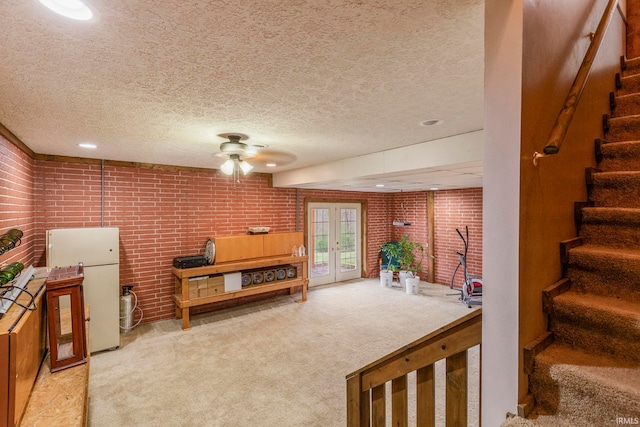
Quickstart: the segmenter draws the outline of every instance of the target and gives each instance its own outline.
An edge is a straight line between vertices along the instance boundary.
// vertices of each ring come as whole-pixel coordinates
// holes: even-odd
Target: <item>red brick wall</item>
[[[208,236],[244,234],[249,226],[261,225],[270,227],[275,232],[296,231],[296,189],[269,188],[268,176],[255,174],[242,178],[242,182],[233,188],[228,177],[214,172],[160,171],[156,170],[106,166],[104,170],[104,226],[119,227],[121,244],[121,285],[134,285],[147,322],[174,316],[174,308],[171,298],[174,288],[170,267],[174,257],[202,253]],[[99,165],[38,161],[35,188],[38,213],[35,253],[40,265],[45,265],[45,231],[50,228],[101,226],[101,189],[102,171]],[[369,217],[367,229],[370,230],[367,268],[371,275],[377,275],[377,252],[382,242],[388,240],[389,223],[386,219],[389,204],[386,195],[375,193],[300,190],[298,195],[299,207],[298,230],[304,230],[304,199],[367,200]],[[238,302],[225,302],[226,306]]]
[[[435,229],[433,242],[428,242],[427,215],[427,203],[426,192],[395,193],[389,196],[390,212],[389,224],[394,220],[411,222],[410,226],[403,227],[391,226],[391,240],[398,240],[403,234],[408,234],[411,240],[420,242],[423,246],[432,245],[435,257],[435,282],[449,286],[451,280],[451,276],[458,263],[457,251],[463,251],[463,242],[454,230],[459,227],[464,234],[464,226],[469,225],[469,238],[470,242],[467,260],[469,269],[472,274],[482,275],[482,188],[473,189],[435,191],[434,196],[434,217]],[[420,277],[426,278],[428,263],[425,257]]]
[[[400,239],[403,235],[407,234],[410,240],[418,242],[423,245],[425,254],[428,252],[426,246],[428,242],[427,225],[427,211],[426,192],[412,192],[410,193],[394,193],[390,196],[392,217],[388,219],[390,224],[394,221],[407,222],[412,225],[406,226],[395,226],[391,225],[391,240],[396,241]],[[426,257],[422,260],[422,268],[418,273],[422,280],[426,280],[427,276],[428,263]]]
[[[41,266],[45,264],[45,231],[50,228],[99,226],[120,227],[120,285],[134,285],[146,322],[170,317],[175,313],[171,297],[174,292],[174,284],[170,269],[175,256],[202,254],[208,236],[244,234],[249,226],[261,225],[270,226],[273,231],[294,231],[295,205],[295,190],[269,188],[267,176],[254,175],[243,178],[237,188],[232,188],[227,177],[214,172],[165,171],[108,166],[104,167],[104,214],[102,210],[102,168],[98,165],[38,161],[37,166],[37,180],[35,188],[38,212],[37,237],[35,252]]]
[[[174,309],[171,299],[174,285],[170,270],[172,259],[177,256],[202,253],[207,237],[218,235],[243,234],[250,225],[269,225],[273,231],[295,231],[296,190],[269,188],[268,176],[256,174],[244,177],[237,188],[233,188],[229,178],[214,172],[170,171],[104,166],[104,213],[102,209],[102,169],[99,165],[38,161],[34,161],[8,142],[1,139],[2,167],[0,171],[0,190],[2,194],[0,217],[1,230],[17,227],[25,231],[24,246],[0,257],[0,262],[20,261],[38,266],[45,266],[45,231],[50,228],[70,227],[115,226],[121,229],[121,285],[134,285],[147,321],[173,317]],[[298,229],[303,230],[305,199],[366,200],[368,216],[366,227],[368,238],[366,270],[371,278],[378,275],[378,252],[382,243],[409,233],[411,238],[426,244],[426,196],[424,192],[390,194],[310,190],[300,190],[297,195],[299,212]],[[441,191],[436,193],[436,237],[433,243],[436,254],[436,277],[438,282],[447,284],[456,262],[450,255],[462,247],[454,229],[468,223],[472,228],[470,267],[474,273],[481,274],[481,189],[456,191]],[[406,219],[413,224],[409,227],[392,227],[392,221]]]
[[[450,284],[452,274],[459,261],[455,251],[463,252],[464,248],[462,241],[456,232],[456,227],[464,234],[465,226],[469,226],[469,250],[467,256],[467,263],[470,273],[478,276],[482,275],[482,188],[436,191],[434,199],[435,243],[435,275],[437,283]],[[462,281],[462,275],[458,272],[456,281]]]
[[[0,234],[3,234],[10,229],[15,228],[22,230],[24,234],[21,240],[21,245],[1,255],[0,256],[0,264],[7,264],[18,260],[27,266],[33,264],[33,255],[32,250],[34,243],[34,201],[32,192],[34,179],[34,162],[25,154],[11,143],[0,136]]]

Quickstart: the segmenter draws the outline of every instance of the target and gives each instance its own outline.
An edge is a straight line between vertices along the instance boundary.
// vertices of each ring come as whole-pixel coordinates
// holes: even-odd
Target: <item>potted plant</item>
[[[417,272],[421,269],[424,256],[424,248],[422,244],[416,241],[410,240],[409,235],[405,234],[398,242],[399,246],[400,255],[399,259],[400,269],[399,277],[401,286],[406,287],[406,278],[417,278]]]
[[[380,286],[390,287],[393,286],[393,281],[394,273],[399,270],[400,248],[398,242],[388,242],[383,244],[380,250],[382,256],[381,260],[380,279]]]

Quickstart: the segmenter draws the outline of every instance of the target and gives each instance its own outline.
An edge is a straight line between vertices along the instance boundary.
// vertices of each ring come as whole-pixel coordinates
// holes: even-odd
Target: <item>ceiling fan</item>
[[[228,134],[220,134],[219,136],[229,139],[220,145],[220,152],[224,155],[230,155],[234,154],[241,155],[246,158],[254,157],[258,150],[268,147],[265,145],[251,145],[241,142],[250,138],[246,135],[238,133],[230,133]]]
[[[240,157],[251,158],[256,154],[258,149],[265,147],[249,145],[240,141],[248,139],[247,135],[233,133],[231,134],[222,134],[218,136],[228,138],[228,142],[223,142],[220,146],[220,155],[228,159],[220,166],[220,170],[227,175],[234,175],[234,181],[238,181],[240,170],[245,175],[253,169],[253,166]]]
[[[248,159],[268,167],[282,166],[295,160],[297,158],[292,154],[279,151],[265,149],[269,146],[265,144],[247,144],[246,142],[250,137],[241,133],[225,133],[217,135],[228,140],[220,144],[220,151],[217,155],[228,159],[220,167],[222,172],[228,175],[232,175],[236,171],[242,171],[245,175],[254,167],[246,161]]]

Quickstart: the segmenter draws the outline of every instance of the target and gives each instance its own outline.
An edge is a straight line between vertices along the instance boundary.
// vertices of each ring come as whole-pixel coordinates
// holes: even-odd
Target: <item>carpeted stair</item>
[[[543,309],[549,320],[549,330],[524,348],[524,368],[529,377],[530,395],[518,406],[518,413],[502,423],[502,427],[576,427],[640,425],[640,0],[626,1],[627,24],[626,55],[633,59],[620,58],[621,71],[615,77],[615,91],[609,94],[610,113],[602,116],[604,139],[595,141],[596,168],[586,170],[588,202],[576,203],[576,225],[578,237],[562,243],[561,250],[564,278],[543,291]]]
[[[597,169],[591,169],[586,172],[589,202],[578,205],[576,216],[579,238],[564,243],[563,258],[565,280],[545,291],[545,310],[549,316],[549,332],[531,354],[530,389],[535,401],[534,421],[518,418],[505,422],[504,426],[534,425],[583,426],[612,426],[640,422],[640,58],[630,61],[622,61],[624,72],[616,77],[617,91],[610,96],[612,112],[603,118],[604,140],[596,140]]]
[[[637,209],[631,208],[591,207],[582,208],[581,215],[581,235],[582,239],[585,244],[594,246],[601,245],[607,248],[632,249],[640,249],[640,217]]]
[[[604,355],[592,348],[577,349],[557,341],[536,357],[532,391],[536,397],[538,414],[552,414],[570,422],[576,426],[616,426],[616,418],[637,418],[640,414],[640,393],[638,386],[640,379],[637,364],[627,364],[614,357]]]
[[[621,142],[609,143],[601,145],[601,153],[602,159],[598,166],[601,171],[622,171],[628,168],[631,170],[640,170],[640,141],[623,141]]]

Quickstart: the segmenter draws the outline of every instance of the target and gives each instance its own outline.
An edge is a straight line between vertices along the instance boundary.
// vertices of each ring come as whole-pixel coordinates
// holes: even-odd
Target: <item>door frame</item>
[[[361,278],[365,278],[369,277],[369,271],[367,263],[368,259],[367,249],[368,247],[368,236],[367,232],[368,216],[368,201],[365,199],[347,199],[325,198],[305,198],[304,203],[304,241],[307,248],[311,249],[310,241],[310,237],[308,234],[308,225],[309,218],[308,212],[310,203],[336,203],[334,204],[349,203],[360,204],[361,220],[360,224],[361,246],[360,250],[361,256]]]

